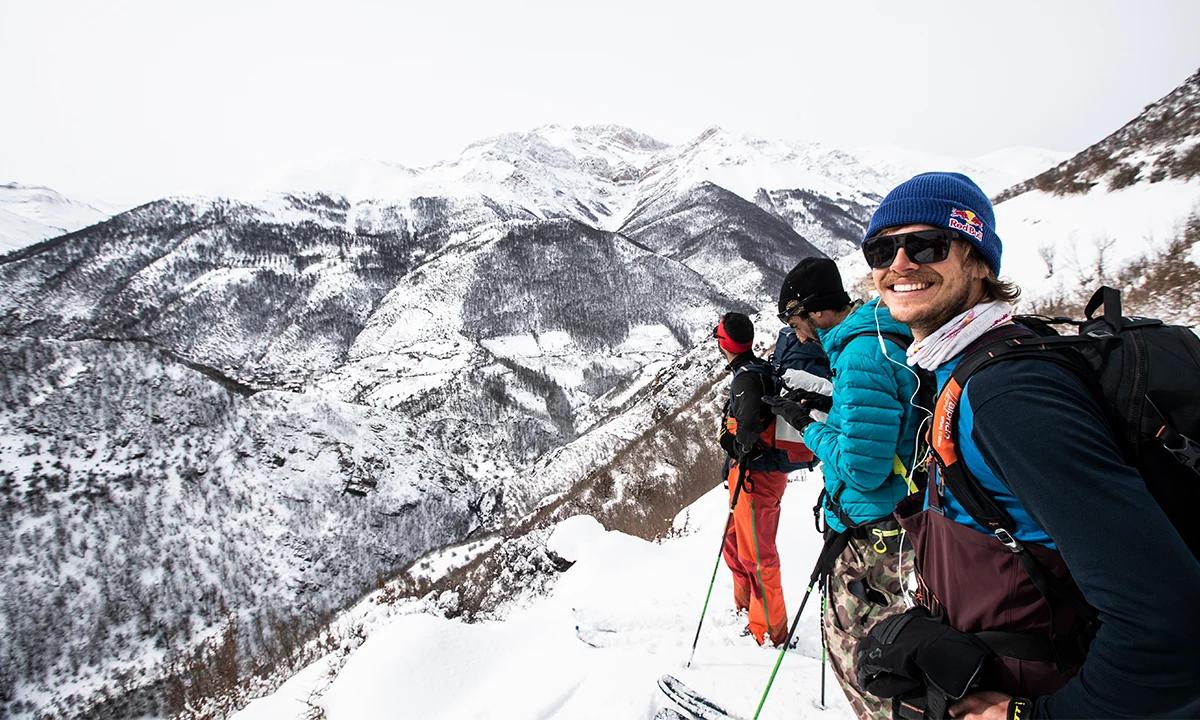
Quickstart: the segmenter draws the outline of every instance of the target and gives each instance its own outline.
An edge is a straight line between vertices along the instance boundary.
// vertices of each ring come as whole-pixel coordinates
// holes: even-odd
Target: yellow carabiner
[[[894,530],[886,531],[879,528],[872,528],[871,532],[876,538],[875,542],[872,544],[872,548],[879,554],[884,554],[887,550],[887,543],[886,538],[898,536],[903,533],[903,529],[899,528]]]
[[[873,549],[879,554],[884,554],[887,549],[886,540],[883,531],[878,528],[873,528],[872,533],[876,536],[876,540],[872,546]]]

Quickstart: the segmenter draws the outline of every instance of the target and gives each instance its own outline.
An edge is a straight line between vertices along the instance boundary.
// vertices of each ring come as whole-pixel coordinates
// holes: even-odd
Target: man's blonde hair
[[[988,268],[987,275],[983,280],[985,297],[986,300],[1006,302],[1011,305],[1016,303],[1022,292],[1019,286],[1012,282],[999,279],[989,266],[978,250],[967,241],[965,258],[967,262],[978,263]]]

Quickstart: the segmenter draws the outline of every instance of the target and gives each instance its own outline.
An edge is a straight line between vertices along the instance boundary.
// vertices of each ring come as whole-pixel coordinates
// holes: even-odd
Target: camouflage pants
[[[897,542],[889,543],[885,553],[877,552],[868,540],[852,539],[838,558],[827,582],[827,603],[823,624],[824,638],[831,668],[859,720],[892,720],[892,702],[861,691],[855,677],[854,654],[858,641],[867,634],[877,621],[907,609],[903,597],[903,580],[900,576],[900,569],[909,574],[914,569],[912,545],[904,541],[902,555],[897,549]]]

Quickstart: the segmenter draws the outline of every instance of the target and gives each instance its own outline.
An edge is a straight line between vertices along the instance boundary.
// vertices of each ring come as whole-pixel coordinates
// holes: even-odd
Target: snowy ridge
[[[597,400],[590,409],[590,415],[606,417],[580,437],[543,457],[531,469],[530,491],[532,496],[542,498],[542,505],[556,500],[555,494],[572,487],[590,474],[612,462],[633,441],[643,435],[668,413],[680,407],[712,383],[722,365],[710,346],[694,349],[682,358],[666,367],[646,366],[641,377],[635,377],[627,387],[619,387]],[[625,495],[620,486],[613,489],[613,498],[619,500]]]
[[[1034,190],[1059,195],[1085,193],[1100,184],[1106,184],[1110,190],[1118,190],[1139,183],[1155,184],[1169,178],[1186,181],[1200,175],[1200,116],[1196,111],[1200,104],[1200,69],[1180,86],[1161,99],[1147,106],[1141,114],[1107,137],[1055,167],[1009,189],[997,196],[996,201],[1002,202]]]
[[[890,181],[872,168],[861,164],[845,153],[819,145],[767,140],[740,135],[713,126],[693,141],[659,155],[645,171],[643,198],[672,189],[682,189],[706,181],[719,185],[750,200],[759,189],[807,189],[831,196],[837,195],[860,196],[865,193],[881,196],[890,188]]]
[[[687,196],[708,185],[715,185],[756,204],[793,227],[798,234],[826,254],[837,257],[851,249],[851,238],[865,228],[865,217],[891,186],[888,179],[844,153],[818,145],[765,140],[731,133],[714,126],[689,143],[658,154],[647,167],[625,226],[652,205],[670,202],[671,197]]]
[[[454,198],[484,197],[490,202],[536,218],[568,217],[598,228],[611,227],[622,214],[629,188],[638,181],[647,162],[666,145],[652,138],[618,126],[565,127],[551,124],[525,133],[508,133],[472,143],[458,157],[419,170],[393,164],[361,160],[313,169],[273,181],[273,191],[336,193],[355,203],[370,200],[399,204],[423,197]],[[257,203],[267,192],[247,192],[247,198]]]
[[[4,254],[35,243],[89,226],[102,221],[116,213],[116,209],[101,203],[68,198],[50,188],[8,183],[0,185],[0,255]]]
[[[1093,285],[1144,254],[1162,251],[1172,239],[1180,236],[1189,214],[1200,211],[1200,71],[1116,132],[1051,169],[998,195],[996,209],[999,234],[1005,243],[1006,273],[1028,292],[1028,303],[1048,296],[1068,294],[1081,285]]]

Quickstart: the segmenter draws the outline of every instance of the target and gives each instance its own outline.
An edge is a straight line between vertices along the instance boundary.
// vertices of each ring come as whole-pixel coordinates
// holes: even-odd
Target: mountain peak
[[[575,126],[573,130],[581,134],[597,136],[622,145],[630,150],[649,151],[657,152],[669,148],[668,144],[649,135],[618,124],[595,124],[593,125]]]

